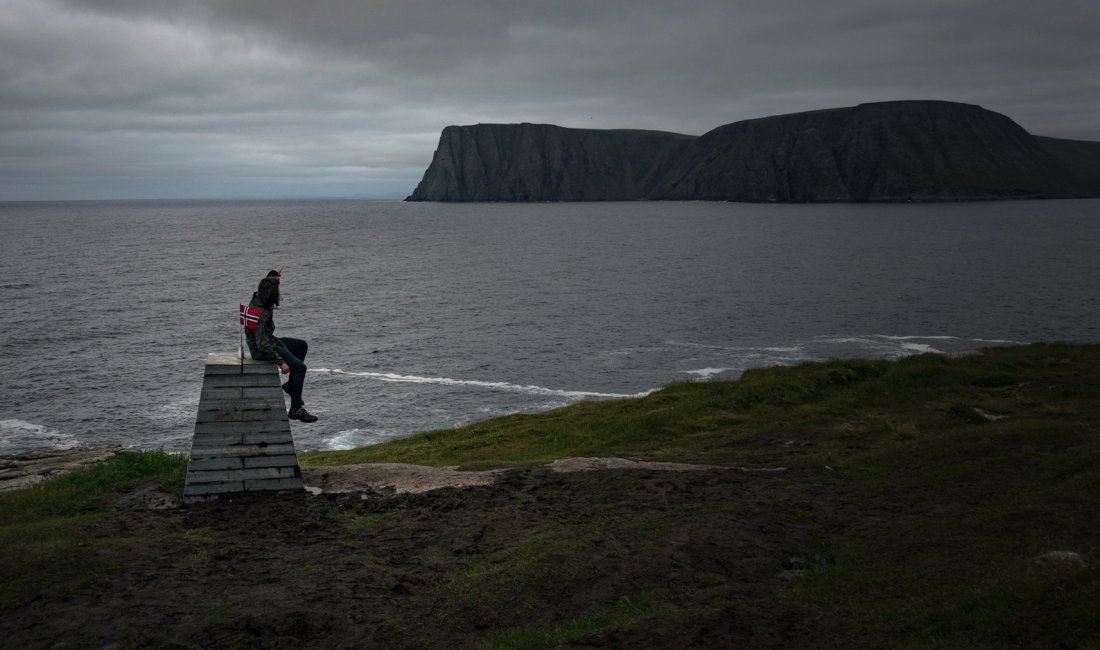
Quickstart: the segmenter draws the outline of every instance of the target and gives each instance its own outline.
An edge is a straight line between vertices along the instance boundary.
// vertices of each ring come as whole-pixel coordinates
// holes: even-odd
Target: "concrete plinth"
[[[208,354],[184,492],[185,498],[236,492],[270,490],[303,490],[303,485],[283,396],[278,369],[273,363],[243,359],[240,353]]]

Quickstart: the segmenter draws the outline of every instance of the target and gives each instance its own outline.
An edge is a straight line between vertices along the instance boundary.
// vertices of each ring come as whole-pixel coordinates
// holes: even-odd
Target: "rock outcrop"
[[[102,448],[79,448],[63,450],[37,451],[0,455],[0,493],[28,488],[48,479],[65,474],[89,465],[109,460],[127,449],[120,446],[110,446]]]
[[[507,201],[706,200],[800,202],[1009,199],[1100,196],[1100,143],[1034,137],[1006,116],[972,105],[939,101],[898,101],[792,114],[735,122],[697,137],[663,132],[571,129],[544,124],[447,126],[428,170],[408,201]]]
[[[575,201],[630,200],[644,196],[655,186],[694,137],[677,134],[648,131],[571,129],[555,126],[523,123],[518,125],[449,126],[445,128],[431,165],[409,201]]]
[[[1100,142],[1060,139],[1036,136],[1037,140],[1049,154],[1057,160],[1067,172],[1070,179],[1079,194],[1094,197],[1100,197]]]

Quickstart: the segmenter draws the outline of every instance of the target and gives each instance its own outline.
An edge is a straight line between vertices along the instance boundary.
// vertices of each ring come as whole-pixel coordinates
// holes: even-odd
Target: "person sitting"
[[[308,349],[307,341],[295,338],[274,336],[275,325],[273,319],[273,311],[280,303],[280,282],[283,269],[279,266],[261,280],[248,306],[262,311],[255,326],[245,328],[245,336],[251,357],[256,360],[265,360],[278,364],[281,372],[289,375],[289,380],[281,388],[292,398],[288,418],[308,423],[317,421],[317,417],[305,410],[302,396],[307,367],[304,362]]]

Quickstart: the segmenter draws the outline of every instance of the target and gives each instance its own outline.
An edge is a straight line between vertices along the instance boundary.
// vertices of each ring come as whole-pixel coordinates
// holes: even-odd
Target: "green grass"
[[[1043,344],[993,349],[962,358],[926,354],[893,361],[837,361],[748,371],[737,381],[676,384],[640,399],[579,404],[544,413],[510,416],[361,449],[302,455],[304,464],[403,462],[472,468],[532,464],[570,456],[612,456],[764,467],[788,467],[788,486],[816,485],[852,504],[845,531],[822,536],[822,549],[834,562],[791,583],[782,600],[831,612],[825,625],[837,648],[891,640],[901,648],[1100,647],[1100,516],[1100,346]],[[535,534],[517,542],[516,554],[478,576],[506,593],[521,593],[546,567],[583,565],[583,537],[552,543]],[[507,634],[491,647],[547,647],[581,641],[593,631],[631,625],[641,613],[611,609]],[[1088,557],[1088,567],[1042,563],[1035,558],[1051,550],[1072,550]],[[713,506],[728,513],[746,505],[725,503]],[[562,558],[541,557],[558,549]],[[991,422],[983,413],[1005,417]]]
[[[613,607],[583,614],[555,624],[517,628],[502,633],[482,646],[488,650],[525,650],[556,647],[580,642],[596,634],[628,628],[643,620],[660,617],[672,619],[684,613],[666,602],[668,594],[654,592],[623,596]]]
[[[99,538],[94,533],[94,525],[108,512],[111,500],[122,490],[139,483],[152,480],[160,481],[170,490],[182,495],[186,458],[157,452],[124,452],[109,461],[86,467],[27,489],[0,495],[0,548],[4,549],[5,561],[0,562],[0,609],[36,599],[61,597],[102,578],[109,568],[90,560],[97,545],[128,542]]]
[[[784,509],[791,521],[802,522],[795,506],[803,495],[819,509],[835,509],[829,526],[814,532],[807,556],[829,558],[755,604],[816,611],[820,646],[921,648],[1100,647],[1100,516],[1100,345],[1041,344],[985,350],[963,358],[924,354],[895,361],[837,361],[748,371],[737,381],[676,384],[639,399],[583,403],[543,413],[510,416],[355,450],[300,454],[302,465],[395,462],[474,468],[529,465],[571,456],[611,456],[789,469],[767,484],[776,494],[692,506],[691,517]],[[158,480],[180,493],[186,461],[163,453],[130,454],[0,498],[0,542],[7,558],[0,566],[0,608],[63,596],[99,579],[109,568],[92,560],[97,545],[134,543],[95,538],[94,527],[117,493],[141,481]],[[648,535],[673,534],[643,512],[618,512],[609,494],[606,520],[517,531],[490,556],[473,557],[463,570],[439,578],[440,616],[471,610],[498,611],[502,604],[535,613],[542,597],[532,595],[543,583],[572,584],[601,569],[592,560],[604,525]],[[535,648],[582,643],[601,633],[692,616],[737,615],[738,603],[713,603],[714,611],[690,611],[680,606],[679,594],[645,590],[549,621],[533,615],[530,625],[489,635],[486,648]],[[326,515],[349,535],[370,536],[399,513],[366,514],[335,509]],[[212,546],[199,530],[183,562],[203,565]],[[1036,559],[1051,550],[1080,552],[1089,566],[1046,562]],[[699,574],[701,589],[721,585],[722,575]],[[992,422],[983,413],[1005,417]]]
[[[58,516],[95,510],[120,489],[151,479],[159,479],[171,490],[181,496],[187,461],[186,457],[158,452],[126,451],[106,462],[95,464],[44,482],[31,488],[0,495],[0,525],[6,525],[29,516]]]
[[[543,413],[507,416],[455,429],[431,431],[400,440],[359,449],[301,454],[303,465],[326,465],[368,462],[398,462],[478,468],[539,463],[570,456],[628,456],[634,458],[738,464],[867,465],[866,471],[891,472],[894,467],[861,461],[876,448],[896,452],[928,448],[930,442],[963,446],[999,445],[1006,432],[1050,437],[1056,447],[1081,431],[1094,430],[1100,347],[1051,344],[986,350],[981,354],[955,359],[939,355],[922,355],[894,361],[841,361],[749,370],[737,381],[676,384],[639,399],[582,403]],[[800,454],[785,453],[769,442],[779,438],[812,443]],[[994,425],[974,409],[1009,416]]]

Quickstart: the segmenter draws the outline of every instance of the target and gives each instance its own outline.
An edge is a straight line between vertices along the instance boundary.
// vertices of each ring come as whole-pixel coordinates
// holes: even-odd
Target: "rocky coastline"
[[[0,493],[31,487],[47,479],[62,475],[85,466],[109,460],[127,449],[116,445],[99,448],[86,448],[82,447],[60,450],[42,450],[0,455]]]

